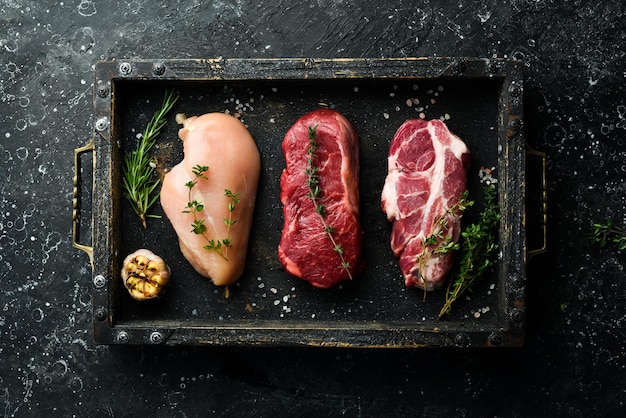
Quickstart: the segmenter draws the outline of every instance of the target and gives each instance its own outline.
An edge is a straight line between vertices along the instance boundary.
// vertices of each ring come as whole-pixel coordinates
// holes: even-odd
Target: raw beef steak
[[[469,166],[469,150],[462,140],[450,132],[445,124],[438,120],[409,120],[398,129],[393,139],[388,155],[388,173],[381,196],[382,209],[392,223],[391,246],[394,253],[399,259],[399,264],[407,286],[415,286],[429,290],[440,287],[453,263],[454,251],[439,253],[435,249],[445,243],[458,242],[462,212],[456,204],[466,189],[466,171]]]
[[[278,251],[279,258],[286,271],[320,288],[328,288],[341,281],[354,277],[362,268],[361,252],[362,234],[360,224],[358,179],[359,175],[359,141],[355,130],[344,116],[334,110],[320,109],[302,116],[289,130],[281,143],[287,166],[282,172],[280,184],[281,188],[280,198],[283,205],[284,224]]]

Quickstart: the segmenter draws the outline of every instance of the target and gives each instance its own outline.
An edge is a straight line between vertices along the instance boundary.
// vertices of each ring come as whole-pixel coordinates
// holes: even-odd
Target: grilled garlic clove
[[[161,295],[169,281],[171,271],[162,258],[147,249],[139,249],[125,258],[122,269],[121,275],[124,285],[132,297],[137,300],[141,301],[155,298]]]

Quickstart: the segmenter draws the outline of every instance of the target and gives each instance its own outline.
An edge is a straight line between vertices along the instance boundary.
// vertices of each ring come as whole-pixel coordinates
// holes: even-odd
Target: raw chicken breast
[[[178,134],[184,145],[184,159],[165,176],[160,195],[162,207],[178,235],[181,252],[199,274],[211,279],[218,286],[231,284],[241,276],[244,269],[260,171],[260,156],[254,140],[240,120],[220,112],[187,118],[178,114],[176,120],[183,125]],[[193,233],[194,213],[185,213],[189,201],[196,201],[204,207],[195,214],[197,220],[203,220],[207,231],[203,234]],[[221,241],[229,236],[232,246],[223,249],[222,254],[205,248],[209,240]],[[234,201],[224,194],[227,189],[237,194],[240,201],[236,203],[230,219],[229,203]],[[209,170],[203,173],[208,179],[197,178],[193,171],[195,166],[208,166]],[[237,220],[228,231],[228,219]],[[189,188],[186,184],[197,180],[197,185]]]

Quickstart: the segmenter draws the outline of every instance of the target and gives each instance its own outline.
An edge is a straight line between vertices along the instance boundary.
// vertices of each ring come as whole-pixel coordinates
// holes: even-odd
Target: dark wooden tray
[[[517,61],[459,58],[413,58],[405,59],[265,59],[135,60],[98,62],[95,72],[94,112],[95,134],[91,145],[76,151],[77,174],[82,154],[93,150],[93,190],[84,191],[81,209],[79,176],[75,202],[74,243],[92,256],[94,340],[98,343],[221,345],[295,345],[355,347],[482,346],[521,346],[524,338],[526,240],[525,229],[525,153],[522,120],[523,64]],[[181,98],[155,148],[160,172],[182,160],[182,145],[178,139],[174,112],[184,112],[189,116],[213,111],[239,113],[256,141],[262,157],[262,170],[245,275],[229,289],[230,297],[194,271],[179,252],[177,238],[167,219],[151,220],[145,232],[122,194],[122,159],[161,102],[165,88],[176,88]],[[444,300],[444,290],[429,293],[423,302],[423,291],[406,288],[388,242],[391,226],[380,208],[380,195],[386,174],[388,146],[400,123],[419,116],[443,119],[468,145],[472,154],[472,167],[468,175],[469,196],[479,202],[467,212],[463,222],[472,222],[481,209],[482,189],[477,170],[482,166],[496,168],[502,219],[499,236],[500,254],[496,268],[479,283],[468,297],[458,301],[445,321],[436,319]],[[275,255],[283,222],[279,197],[279,179],[284,163],[280,145],[286,131],[302,114],[323,106],[334,108],[351,120],[361,140],[361,208],[366,269],[360,277],[329,290],[319,290],[285,273]],[[140,303],[129,298],[118,274],[125,255],[143,246],[164,257],[172,269],[171,287],[162,299]],[[79,226],[90,231],[91,246],[80,244]],[[91,213],[92,225],[79,219],[80,212]],[[164,214],[158,204],[155,213]]]

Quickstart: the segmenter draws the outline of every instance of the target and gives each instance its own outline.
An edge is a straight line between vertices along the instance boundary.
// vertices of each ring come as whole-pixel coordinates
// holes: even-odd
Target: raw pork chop
[[[260,172],[260,156],[254,140],[241,121],[231,116],[220,113],[210,113],[197,117],[184,118],[184,115],[178,115],[176,120],[183,124],[178,135],[184,144],[184,159],[165,176],[160,194],[162,207],[178,235],[181,252],[199,274],[211,279],[215,285],[227,285],[237,280],[243,273]],[[189,200],[196,201],[204,206],[196,215],[197,219],[203,221],[206,228],[205,235],[193,233],[194,216],[187,207]],[[223,240],[229,234],[232,243],[227,252],[220,253],[203,248],[208,244],[208,239]],[[236,193],[239,200],[232,212],[232,219],[236,220],[229,231],[225,222],[231,215],[228,205],[234,200],[224,195],[226,190]],[[205,173],[206,179],[196,177],[193,171],[197,165],[210,167]],[[191,200],[189,196],[190,189],[186,184],[197,180],[197,184],[191,188]]]
[[[359,175],[359,141],[355,131],[347,119],[337,112],[327,109],[320,109],[302,116],[287,132],[282,145],[286,166],[281,175],[281,201],[283,205],[284,224],[278,251],[280,261],[289,273],[303,279],[320,288],[328,288],[339,282],[354,277],[362,268],[361,252],[362,236],[360,223],[358,179]],[[314,128],[316,147],[313,157],[320,188],[319,204],[323,206],[323,216],[320,216],[310,195],[309,184],[310,178],[307,173],[310,142],[309,130]],[[324,224],[331,228],[331,236],[341,250],[334,246]]]
[[[462,140],[450,132],[445,124],[438,120],[409,120],[398,129],[393,139],[388,155],[388,173],[381,196],[382,209],[393,224],[391,239],[391,247],[397,257],[407,286],[415,286],[429,290],[440,287],[453,262],[454,252],[435,254],[434,249],[443,242],[457,242],[460,234],[460,223],[462,212],[455,206],[466,188],[466,171],[469,166],[469,150]],[[433,236],[437,236],[436,244],[432,244]],[[430,239],[431,244],[426,243]]]

